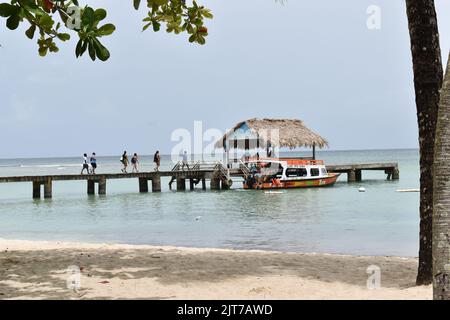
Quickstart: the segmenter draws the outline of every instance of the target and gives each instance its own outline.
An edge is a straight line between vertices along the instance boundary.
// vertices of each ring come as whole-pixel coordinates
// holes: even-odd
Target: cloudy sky
[[[94,150],[101,155],[118,154],[124,149],[150,154],[157,148],[167,154],[176,143],[170,140],[172,132],[180,127],[192,131],[196,120],[203,121],[204,130],[211,128],[224,130],[241,120],[255,117],[296,118],[303,119],[308,126],[328,139],[332,150],[351,149],[414,148],[418,147],[411,60],[404,0],[320,0],[312,1],[290,0],[281,5],[273,0],[198,0],[212,9],[215,16],[208,24],[209,34],[206,46],[190,45],[185,34],[177,36],[163,32],[141,31],[145,10],[133,11],[132,1],[82,0],[82,4],[108,9],[108,22],[116,23],[117,31],[103,41],[111,52],[111,59],[105,63],[90,61],[86,55],[76,60],[74,53],[75,37],[68,43],[60,46],[60,52],[43,58],[38,57],[36,44],[23,35],[24,28],[14,31],[6,30],[4,18],[0,30],[0,104],[1,108],[0,127],[1,141],[0,158],[26,157],[73,156]],[[450,47],[450,1],[436,0],[444,62]],[[367,9],[371,4],[381,7],[381,30],[367,29]]]

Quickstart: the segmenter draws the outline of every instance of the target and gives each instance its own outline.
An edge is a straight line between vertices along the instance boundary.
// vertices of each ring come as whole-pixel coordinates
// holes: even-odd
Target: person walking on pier
[[[125,150],[120,160],[123,165],[123,168],[121,169],[122,173],[127,173],[128,159],[127,153]]]
[[[159,151],[155,151],[157,152],[155,153],[153,162],[155,163],[155,171],[157,172],[159,171],[160,163],[160,156]]]
[[[90,158],[91,170],[91,174],[95,174],[95,171],[97,167],[96,158],[96,154],[97,153],[93,152]]]
[[[133,157],[131,159],[132,168],[132,172],[136,172],[136,173],[138,172],[138,168],[139,158],[137,154],[138,153],[134,153]]]
[[[82,175],[85,169],[86,171],[86,173],[89,174],[89,166],[88,162],[87,155],[88,154],[84,153],[83,160],[83,167],[81,171],[81,173]]]
[[[186,166],[189,172],[188,158],[186,149],[183,154],[182,163],[182,169],[184,172],[184,167]]]

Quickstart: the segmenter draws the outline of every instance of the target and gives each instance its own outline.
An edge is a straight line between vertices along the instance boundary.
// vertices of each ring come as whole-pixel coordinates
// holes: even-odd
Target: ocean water
[[[162,193],[139,194],[137,179],[107,180],[107,196],[87,196],[85,181],[69,181],[53,182],[53,200],[33,200],[31,183],[0,183],[0,238],[80,241],[224,248],[373,255],[417,256],[418,250],[419,216],[419,193],[399,193],[396,189],[419,188],[419,159],[418,150],[403,150],[335,151],[318,152],[317,157],[329,164],[375,162],[399,162],[400,181],[387,181],[383,171],[363,172],[363,182],[347,183],[344,173],[333,187],[285,190],[283,194],[269,194],[255,190],[243,190],[241,179],[234,179],[232,190],[224,191],[199,190],[180,192],[168,190],[168,179],[162,179]],[[60,174],[80,173],[80,158],[48,158],[44,159],[16,159],[0,160],[0,176]],[[119,157],[98,157],[98,172],[120,172]],[[152,157],[141,157],[141,171],[152,170]],[[162,169],[168,169],[174,166],[167,155],[162,160]],[[367,192],[357,192],[362,185]]]

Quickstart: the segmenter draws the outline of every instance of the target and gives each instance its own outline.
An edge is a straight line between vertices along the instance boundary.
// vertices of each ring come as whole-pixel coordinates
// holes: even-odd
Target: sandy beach
[[[412,258],[382,257],[364,257],[324,254],[310,254],[214,249],[205,249],[135,245],[7,240],[0,240],[0,299],[432,299],[432,287],[418,287],[414,285],[418,259]],[[377,289],[367,289],[367,267],[377,265],[381,271],[381,287]],[[79,288],[67,288],[67,278],[79,281]],[[79,276],[70,274],[68,269],[71,265],[82,271]]]

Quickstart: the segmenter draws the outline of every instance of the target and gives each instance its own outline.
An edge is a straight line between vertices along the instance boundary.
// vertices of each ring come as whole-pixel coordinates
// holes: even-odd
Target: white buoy
[[[367,190],[363,187],[361,187],[357,190],[360,192],[364,192]]]
[[[200,220],[202,216],[198,216],[194,219],[197,221]]]

